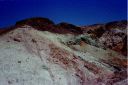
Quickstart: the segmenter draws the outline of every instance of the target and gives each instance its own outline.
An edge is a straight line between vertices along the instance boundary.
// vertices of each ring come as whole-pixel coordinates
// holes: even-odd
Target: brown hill
[[[16,26],[20,26],[27,25],[31,26],[36,29],[43,31],[49,31],[54,33],[67,34],[65,33],[77,34],[81,34],[82,32],[81,30],[80,32],[80,27],[78,27],[74,25],[66,23],[62,23],[55,25],[54,22],[53,22],[50,20],[46,18],[36,17],[32,18],[30,18],[16,22]]]

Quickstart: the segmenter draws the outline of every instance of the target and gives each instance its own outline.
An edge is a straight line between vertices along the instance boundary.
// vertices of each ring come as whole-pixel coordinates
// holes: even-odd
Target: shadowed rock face
[[[106,24],[105,23],[105,28],[108,29],[118,28],[122,29],[126,29],[127,25],[127,21],[125,20],[120,21],[110,22]]]
[[[30,18],[16,22],[16,25],[19,26],[28,25],[32,26],[36,28],[37,27],[38,28],[43,27],[49,25],[54,25],[54,23],[50,20],[48,18],[34,17],[35,18]]]
[[[46,18],[44,18],[36,17],[38,18],[34,17],[36,18],[31,18],[23,20],[16,22],[16,26],[19,26],[17,27],[25,25],[29,25],[36,29],[43,31],[48,31],[56,33],[64,34],[68,33],[73,34],[80,34],[83,32],[79,29],[81,28],[74,25],[66,23],[61,23],[56,25],[50,20]]]
[[[85,27],[78,27],[71,24],[65,23],[61,23],[56,25],[52,22],[43,18],[36,18],[25,21],[19,22],[13,27],[7,30],[0,31],[1,35],[0,36],[0,73],[0,84],[4,85],[8,85],[12,84],[13,85],[17,84],[28,85],[65,85],[127,85],[127,57],[122,53],[127,51],[127,47],[126,49],[127,39],[125,29],[119,28],[115,28],[107,30],[104,25],[99,24],[86,27],[87,29],[82,30]],[[32,23],[38,23],[38,26]],[[49,29],[48,26],[52,26]],[[92,32],[87,32],[90,31]]]
[[[28,25],[31,26],[36,29],[44,31],[51,31],[52,32],[53,31],[54,32],[55,27],[53,22],[47,18],[35,17],[34,18],[30,18],[16,22],[15,26],[19,27],[24,25]]]
[[[124,29],[126,34],[127,22],[126,20],[121,20],[123,21],[117,21],[111,22],[104,24],[97,24],[86,26],[81,27],[81,28],[85,34],[86,33],[93,34],[97,37],[101,37],[102,34],[106,31],[115,30],[113,29],[118,29],[122,31],[122,29],[123,31]]]
[[[78,27],[74,25],[63,22],[58,24],[55,26],[59,29],[63,29],[68,31],[67,32],[74,34],[82,34],[83,32],[80,27]]]

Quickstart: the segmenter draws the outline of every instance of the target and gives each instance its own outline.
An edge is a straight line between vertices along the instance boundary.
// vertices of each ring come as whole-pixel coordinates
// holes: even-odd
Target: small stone
[[[18,63],[21,63],[21,61],[18,61]]]
[[[12,84],[12,80],[11,82],[9,79],[8,84]]]
[[[22,41],[18,38],[14,38],[13,40],[19,42],[20,42]]]

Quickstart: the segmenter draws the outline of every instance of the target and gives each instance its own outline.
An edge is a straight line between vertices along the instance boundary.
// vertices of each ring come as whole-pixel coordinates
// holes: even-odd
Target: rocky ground
[[[126,23],[120,24],[120,22],[109,23],[105,25],[101,25],[87,26],[79,27],[69,24],[65,23],[61,23],[56,26],[52,21],[45,19],[41,19],[30,19],[17,22],[15,26],[7,30],[1,30],[0,33],[0,85],[127,85],[127,47],[127,42]],[[106,29],[110,27],[112,29]],[[101,31],[97,31],[98,28]],[[50,28],[45,28],[48,27]]]

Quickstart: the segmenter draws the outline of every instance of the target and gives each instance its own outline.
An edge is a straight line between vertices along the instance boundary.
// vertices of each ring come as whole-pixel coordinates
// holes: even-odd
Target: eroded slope
[[[21,27],[11,31],[6,34],[0,36],[1,41],[0,42],[0,77],[0,84],[3,85],[7,85],[11,84],[14,85],[101,85],[105,84],[106,85],[110,85],[116,83],[126,84],[126,79],[127,75],[126,76],[127,58],[122,55],[116,52],[109,49],[98,48],[98,47],[90,45],[79,39],[83,35],[77,36],[70,34],[58,34],[45,31],[39,31],[29,26],[23,26]],[[123,79],[125,82],[122,82]]]

